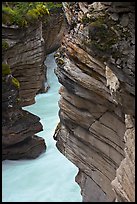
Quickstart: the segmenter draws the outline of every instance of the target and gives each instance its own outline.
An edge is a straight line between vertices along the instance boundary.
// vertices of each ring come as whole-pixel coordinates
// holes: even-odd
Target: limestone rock
[[[65,35],[63,39],[62,45],[56,56],[56,61],[58,65],[56,72],[57,77],[62,85],[60,92],[61,97],[59,103],[60,111],[59,109],[60,124],[55,139],[57,141],[56,145],[59,150],[63,154],[79,168],[79,172],[76,179],[81,188],[81,193],[83,198],[83,202],[97,202],[130,201],[134,201],[134,189],[135,184],[134,177],[134,129],[127,125],[127,120],[125,123],[125,115],[128,115],[128,120],[135,117],[135,107],[134,103],[135,97],[135,77],[134,44],[130,43],[134,40],[134,3],[128,2],[124,4],[121,2],[95,2],[73,3],[65,2],[63,5],[67,21],[70,26],[68,31]],[[119,21],[122,15],[124,20]]]

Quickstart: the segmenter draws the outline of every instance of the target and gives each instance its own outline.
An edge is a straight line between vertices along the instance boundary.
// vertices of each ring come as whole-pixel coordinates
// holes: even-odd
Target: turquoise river
[[[78,171],[78,168],[66,158],[62,155],[56,147],[56,142],[53,138],[54,131],[59,121],[58,112],[59,108],[58,103],[60,95],[59,95],[58,91],[61,85],[60,85],[56,76],[54,73],[54,69],[56,66],[53,53],[48,55],[45,62],[48,68],[48,84],[51,86],[47,93],[41,94],[36,95],[36,103],[30,106],[22,108],[40,117],[43,126],[43,130],[36,135],[43,137],[45,139],[47,147],[46,152],[42,154],[37,158],[33,160],[22,160],[16,161],[6,160],[2,162],[2,202],[82,202],[82,198],[80,192],[80,188],[75,181],[75,177]]]

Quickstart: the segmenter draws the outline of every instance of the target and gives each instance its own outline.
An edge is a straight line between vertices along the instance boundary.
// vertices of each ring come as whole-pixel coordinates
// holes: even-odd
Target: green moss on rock
[[[8,64],[4,64],[3,62],[2,67],[2,76],[7,76],[5,75],[11,74],[11,70],[9,65]]]
[[[57,61],[57,62],[59,65],[63,65],[64,64],[64,60],[62,58],[58,58]]]
[[[21,98],[17,97],[16,102],[17,103],[19,104],[21,102]]]
[[[102,18],[100,21],[100,19],[94,22],[90,23],[89,28],[89,37],[91,41],[92,45],[93,43],[95,47],[101,51],[107,51],[105,52],[109,51],[109,50],[112,46],[113,45],[118,41],[118,37],[115,32],[111,29],[111,27],[104,22],[103,22]]]
[[[11,3],[10,1],[10,4],[4,5],[2,7],[2,22],[7,25],[17,25],[20,27],[24,27],[28,25],[30,23],[35,22],[35,20],[40,18],[45,15],[49,14],[49,10],[48,10],[46,2],[13,2]]]
[[[17,79],[13,77],[12,79],[12,83],[15,87],[19,89],[20,88],[20,84],[18,80]]]
[[[122,28],[114,21],[113,21],[107,13],[102,14],[104,15],[94,15],[94,18],[90,18],[90,20],[88,24],[88,30],[89,34],[88,35],[89,39],[87,39],[83,40],[83,45],[88,47],[93,55],[94,56],[95,56],[103,62],[108,60],[111,55],[114,59],[121,56],[121,54],[118,48],[120,41],[130,35],[129,34],[128,32],[123,32]]]
[[[2,51],[4,51],[8,49],[9,48],[9,44],[6,42],[8,41],[2,40]]]
[[[3,2],[2,9],[2,22],[7,25],[17,25],[20,27],[25,27],[29,25],[30,24],[34,23],[38,20],[49,15],[50,11],[51,10],[55,11],[62,7],[62,3],[52,2],[7,2],[9,3],[5,2],[8,4],[4,4]]]

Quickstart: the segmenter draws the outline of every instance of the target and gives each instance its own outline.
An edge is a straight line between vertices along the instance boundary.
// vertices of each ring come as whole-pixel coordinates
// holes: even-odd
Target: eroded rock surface
[[[63,35],[65,28],[64,14],[60,7],[55,10],[48,16],[47,15],[40,20],[36,22],[30,23],[28,27],[19,27],[14,25],[10,26],[2,25],[2,34],[3,48],[2,59],[3,63],[2,67],[4,75],[2,77],[3,82],[2,87],[2,159],[30,159],[35,158],[39,155],[46,150],[46,145],[44,139],[35,135],[37,133],[43,130],[42,124],[40,122],[40,118],[26,111],[22,110],[21,106],[26,106],[35,103],[35,98],[36,94],[42,92],[46,92],[49,87],[48,84],[45,83],[47,79],[46,72],[46,66],[44,63],[46,55],[56,50],[60,46]]]
[[[8,159],[33,159],[40,155],[41,153],[45,152],[46,148],[45,142],[43,138],[34,135],[37,133],[43,130],[42,124],[39,122],[40,118],[27,111],[23,110],[22,109],[20,104],[19,89],[12,81],[13,78],[11,74],[2,77],[2,158],[3,160]]]
[[[122,161],[119,168],[117,170],[116,174],[116,178],[112,181],[112,185],[117,197],[116,201],[117,200],[119,202],[134,202],[135,200],[135,124],[134,117],[133,117],[130,115],[125,115],[125,119],[126,129],[125,136],[124,134],[125,146],[124,150],[125,152],[125,157]]]
[[[33,159],[37,157],[46,150],[46,147],[44,139],[34,135],[43,130],[42,125],[40,122],[40,118],[26,111],[22,110],[22,106],[27,104],[28,105],[34,103],[34,98],[36,93],[41,87],[43,66],[42,63],[44,59],[44,43],[42,46],[42,41],[41,36],[39,32],[42,24],[33,26],[24,30],[15,26],[9,27],[3,25],[3,30],[2,37],[3,41],[8,44],[8,48],[4,50],[3,49],[2,58],[3,63],[2,68],[2,132],[2,159]]]
[[[30,25],[26,28],[20,28],[17,26],[8,26],[2,25],[2,37],[4,41],[8,43],[9,47],[7,50],[6,57],[5,57],[7,62],[10,66],[13,74],[19,81],[21,86],[20,87],[20,95],[22,102],[21,101],[22,106],[26,106],[35,103],[35,98],[36,94],[42,92],[46,92],[48,87],[45,83],[47,79],[46,76],[46,72],[47,68],[44,62],[46,58],[46,55],[56,50],[60,46],[65,28],[65,23],[64,18],[63,11],[59,11],[59,14],[56,10],[56,13],[52,13],[44,19],[43,17],[43,21],[36,22],[35,24]]]
[[[80,169],[76,179],[81,188],[81,192],[84,202],[111,202],[115,200],[120,201],[134,201],[135,197],[135,183],[134,176],[135,170],[134,145],[134,126],[132,122],[132,129],[130,129],[125,121],[135,117],[135,108],[134,104],[135,94],[135,38],[134,34],[135,30],[134,13],[134,3],[126,1],[124,5],[122,2],[96,2],[92,3],[80,2],[63,2],[65,13],[69,26],[68,32],[64,37],[61,49],[55,55],[58,66],[56,73],[61,84],[63,85],[60,90],[61,97],[59,103],[60,109],[59,113],[60,119],[60,125],[54,139],[57,140],[57,148],[71,161]]]
[[[44,40],[42,37],[42,23],[40,23],[35,25],[27,27],[26,29],[22,28],[15,28],[3,27],[3,39],[7,41],[9,45],[9,49],[7,51],[6,55],[7,59],[6,59],[8,64],[10,65],[12,72],[13,75],[19,80],[20,84],[20,95],[22,102],[22,106],[30,105],[34,103],[35,103],[35,96],[39,89],[41,89],[42,85],[42,84],[45,80],[44,79],[45,75],[44,58]]]
[[[61,45],[62,40],[64,33],[66,29],[66,24],[64,16],[64,14],[61,8],[54,12],[51,11],[49,17],[46,19],[42,21],[42,33],[45,43],[45,51],[46,55],[51,53],[57,50]]]

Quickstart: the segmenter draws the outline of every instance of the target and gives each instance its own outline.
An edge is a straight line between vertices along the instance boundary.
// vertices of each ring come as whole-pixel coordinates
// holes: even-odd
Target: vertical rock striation
[[[134,178],[135,173],[134,142],[134,126],[135,108],[134,104],[135,94],[135,61],[134,57],[135,53],[134,14],[134,2],[106,2],[63,2],[63,5],[67,21],[69,26],[68,33],[65,34],[61,47],[55,55],[58,66],[56,71],[59,81],[62,85],[60,92],[61,97],[59,102],[60,112],[59,110],[60,122],[58,130],[54,138],[57,142],[57,148],[71,161],[79,168],[79,172],[75,179],[80,186],[84,202],[111,202],[116,199],[118,201],[134,201],[135,191],[134,187],[135,183]]]

